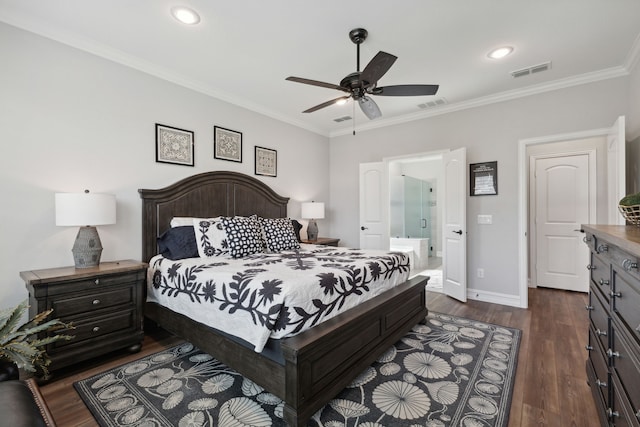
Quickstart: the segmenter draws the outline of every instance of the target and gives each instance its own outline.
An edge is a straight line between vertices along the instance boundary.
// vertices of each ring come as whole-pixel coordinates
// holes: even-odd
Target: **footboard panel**
[[[334,397],[379,356],[402,337],[415,325],[426,317],[425,290],[428,278],[424,277],[417,277],[363,304],[357,308],[327,321],[306,332],[283,341],[282,347],[286,363],[286,394],[285,419],[290,426],[304,426],[312,415]]]

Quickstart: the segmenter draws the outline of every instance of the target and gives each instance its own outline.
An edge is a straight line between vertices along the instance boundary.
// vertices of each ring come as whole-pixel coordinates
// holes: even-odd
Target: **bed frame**
[[[418,276],[362,304],[293,337],[282,339],[281,343],[285,364],[281,365],[204,325],[154,303],[145,303],[145,316],[166,330],[185,339],[285,401],[284,418],[289,426],[298,427],[305,426],[312,415],[332,399],[379,356],[426,316],[425,288],[428,278]],[[243,174],[223,171],[203,173],[186,178],[165,188],[155,190],[139,189],[143,204],[142,243],[143,258],[146,263],[157,253],[157,237],[170,227],[171,217],[178,216],[208,217],[258,214],[269,218],[286,217],[288,198],[280,196],[261,181]]]

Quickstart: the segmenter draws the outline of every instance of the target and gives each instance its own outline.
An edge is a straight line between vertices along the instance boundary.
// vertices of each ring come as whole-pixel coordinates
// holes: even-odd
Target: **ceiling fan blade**
[[[378,118],[382,116],[382,114],[377,104],[369,97],[363,96],[358,101],[363,112],[368,118],[372,120]]]
[[[339,91],[349,92],[349,90],[337,85],[329,83],[308,79],[291,76],[286,78],[286,80],[310,85],[323,87],[327,88],[341,90]]]
[[[439,85],[393,85],[391,86],[377,87],[371,91],[371,94],[382,96],[412,96],[435,95],[439,89]]]
[[[373,85],[387,72],[396,60],[398,57],[382,51],[379,51],[367,65],[361,73],[360,80],[365,83],[365,87]]]
[[[323,103],[310,108],[302,112],[305,113],[310,113],[329,106],[338,102],[339,101],[343,100],[347,100],[352,96],[343,96]]]

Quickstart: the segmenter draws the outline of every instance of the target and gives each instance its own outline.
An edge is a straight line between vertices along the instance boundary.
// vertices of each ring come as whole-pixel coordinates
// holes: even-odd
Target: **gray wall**
[[[331,186],[331,204],[335,210],[335,220],[332,224],[332,233],[346,245],[359,246],[358,201],[358,164],[364,162],[376,162],[388,157],[463,147],[467,147],[467,163],[498,161],[499,194],[495,196],[467,197],[467,272],[473,272],[478,268],[485,269],[485,279],[479,279],[468,273],[468,288],[506,295],[519,295],[518,270],[518,169],[517,161],[518,141],[522,139],[610,127],[618,116],[627,114],[629,107],[628,98],[630,79],[625,77],[578,86],[434,117],[390,127],[361,132],[332,138],[330,156]],[[477,226],[476,219],[478,214],[493,214],[493,226]]]
[[[117,201],[117,224],[97,227],[104,247],[102,260],[141,258],[141,204],[137,190],[141,188],[159,188],[196,173],[215,170],[232,170],[254,176],[254,145],[277,149],[278,157],[277,177],[257,177],[279,193],[290,198],[289,215],[299,219],[301,201],[329,200],[328,158],[329,154],[328,138],[291,126],[39,36],[0,23],[0,124],[3,151],[0,157],[0,188],[3,198],[0,214],[0,309],[15,305],[28,295],[18,273],[24,270],[74,265],[70,250],[77,232],[77,227],[55,227],[54,192],[78,192],[84,189],[115,194]],[[195,131],[195,167],[155,163],[155,122]],[[243,163],[213,159],[213,125],[229,128],[243,133]],[[318,226],[331,236],[329,220],[320,220]]]

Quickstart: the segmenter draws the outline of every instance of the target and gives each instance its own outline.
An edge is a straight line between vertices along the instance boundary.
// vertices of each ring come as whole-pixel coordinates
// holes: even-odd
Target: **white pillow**
[[[193,226],[194,224],[194,220],[197,219],[207,219],[205,218],[183,217],[173,217],[170,223],[170,227],[173,228],[183,226]]]
[[[217,217],[208,219],[196,218],[192,218],[191,224],[194,228],[199,257],[212,257],[229,255],[229,245],[227,235],[222,221],[223,217]]]

